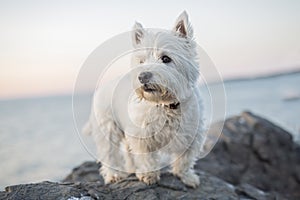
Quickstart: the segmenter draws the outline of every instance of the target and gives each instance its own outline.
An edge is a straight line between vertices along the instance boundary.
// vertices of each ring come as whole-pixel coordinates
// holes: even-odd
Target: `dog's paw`
[[[179,175],[179,177],[184,184],[188,186],[193,188],[197,188],[200,184],[200,180],[199,176],[194,173],[195,172],[189,171],[183,174]]]
[[[137,173],[136,175],[139,180],[142,181],[148,185],[151,185],[159,181],[160,177],[158,172],[151,172],[147,173]]]
[[[122,177],[116,176],[106,176],[104,179],[105,184],[108,184],[117,182],[123,179]]]
[[[115,183],[120,181],[126,178],[127,176],[128,178],[128,175],[124,173],[120,173],[112,175],[107,175],[103,176],[104,178],[104,183],[106,184]]]

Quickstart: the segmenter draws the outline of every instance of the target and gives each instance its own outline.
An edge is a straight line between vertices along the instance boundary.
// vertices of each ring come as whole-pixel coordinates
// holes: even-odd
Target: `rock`
[[[79,198],[85,196],[87,196],[87,192],[78,185],[70,183],[55,183],[46,181],[41,183],[33,184],[25,184],[21,185],[9,186],[5,188],[5,192],[0,192],[0,199],[14,199],[18,200],[41,199],[60,199]]]
[[[102,178],[96,182],[90,182],[90,179],[85,179],[88,177],[99,176],[97,171],[100,166],[94,162],[85,162],[80,166],[75,168],[70,175],[68,175],[62,182],[75,182],[79,181],[82,185],[87,184],[85,188],[90,196],[96,199],[174,199],[259,199],[263,200],[272,199],[284,199],[283,197],[277,194],[270,194],[262,191],[248,184],[234,186],[201,170],[197,170],[197,174],[200,176],[201,184],[197,189],[192,189],[184,185],[180,180],[169,173],[165,172],[162,173],[161,179],[156,185],[148,186],[138,180],[135,176],[131,176],[125,180],[118,183],[107,185],[105,186]]]
[[[166,172],[162,173],[161,180],[156,184],[149,186],[140,181],[133,175],[126,179],[118,183],[108,185],[104,185],[102,179],[94,185],[90,183],[88,188],[86,188],[90,196],[102,199],[172,199],[223,199],[221,198],[230,199],[236,199],[240,196],[237,195],[233,186],[223,181],[204,172],[198,171],[201,182],[201,187],[194,189],[187,187],[177,178]],[[94,162],[86,162],[79,167],[75,168],[71,174],[63,181],[74,182],[79,181],[81,182],[90,181],[81,176],[83,170],[88,177],[98,176],[98,172],[94,171],[99,169],[99,165]],[[103,193],[104,188],[108,193]]]
[[[280,194],[290,199],[300,199],[300,146],[293,142],[292,136],[288,132],[266,120],[249,112],[244,112],[240,115],[226,120],[222,135],[212,151],[203,159],[198,162],[196,168],[210,173],[236,186],[248,184],[268,193],[272,193],[276,195]],[[223,124],[221,123],[214,125],[217,126]]]
[[[103,183],[104,181],[102,177],[99,173],[100,164],[96,164],[95,162],[84,162],[84,163],[80,165],[80,166],[73,169],[71,174],[70,174],[62,181],[65,182],[98,182],[96,181]]]
[[[139,181],[133,176],[114,184],[104,185],[102,179],[96,180],[90,178],[94,176],[98,177],[98,171],[99,165],[94,162],[86,162],[74,169],[72,173],[63,180],[68,182],[61,183],[41,182],[43,183],[19,185],[7,187],[5,192],[0,192],[0,198],[23,199],[75,199],[85,198],[89,197],[95,199],[142,199],[146,200],[155,199],[238,199],[239,195],[235,191],[235,187],[223,181],[204,172],[198,171],[201,181],[201,186],[196,189],[188,188],[177,178],[166,172],[162,174],[160,183],[149,186]]]
[[[198,161],[195,167],[195,171],[200,177],[201,183],[200,187],[194,189],[187,187],[177,178],[167,172],[163,172],[160,181],[156,184],[149,186],[137,180],[136,176],[131,176],[126,179],[114,184],[104,185],[102,177],[97,173],[100,165],[94,162],[86,162],[73,170],[61,183],[45,182],[12,186],[6,187],[6,191],[0,192],[0,199],[60,199],[79,200],[102,199],[142,199],[146,200],[151,199],[257,199],[261,200],[274,199],[300,199],[300,149],[298,145],[294,143],[290,134],[268,121],[252,114],[248,112],[245,112],[240,115],[226,120],[222,135],[212,151],[207,157]],[[219,126],[223,123],[216,123],[215,127]],[[212,136],[217,133],[211,132]]]

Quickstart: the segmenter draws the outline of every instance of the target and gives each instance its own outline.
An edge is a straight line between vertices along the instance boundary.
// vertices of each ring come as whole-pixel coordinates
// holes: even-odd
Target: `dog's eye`
[[[171,58],[165,55],[161,57],[162,62],[165,63],[170,63],[172,61]]]
[[[139,62],[141,64],[142,64],[146,61],[144,59],[140,59]]]

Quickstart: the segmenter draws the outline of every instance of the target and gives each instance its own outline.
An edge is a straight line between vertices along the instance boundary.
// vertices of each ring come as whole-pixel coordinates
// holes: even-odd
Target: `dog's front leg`
[[[147,154],[143,154],[137,155],[135,157],[135,164],[137,168],[136,171],[136,175],[139,180],[144,182],[148,185],[150,185],[156,183],[160,178],[160,172],[158,168],[159,166],[157,163],[157,155],[156,157],[155,153],[148,153],[150,154],[145,153]]]
[[[136,168],[135,174],[139,180],[144,182],[148,185],[156,183],[160,178],[160,174],[157,153],[146,147],[149,147],[149,143],[146,142],[150,142],[143,139],[134,139],[130,141],[130,146],[131,150],[134,160],[134,164]]]
[[[121,180],[127,177],[129,174],[124,166],[124,159],[126,159],[123,154],[124,154],[121,145],[124,137],[123,132],[119,129],[114,121],[109,119],[100,124],[100,127],[102,127],[101,131],[95,136],[96,144],[97,144],[98,158],[102,165],[100,169],[100,174],[103,176],[105,184],[113,183]]]
[[[172,165],[172,172],[175,176],[179,177],[184,184],[191,187],[195,188],[200,184],[200,180],[198,176],[194,171],[193,167],[195,163],[195,159],[191,151],[189,150],[186,151],[186,152],[180,155],[181,154],[175,154],[173,155],[173,159],[175,159],[175,161]]]

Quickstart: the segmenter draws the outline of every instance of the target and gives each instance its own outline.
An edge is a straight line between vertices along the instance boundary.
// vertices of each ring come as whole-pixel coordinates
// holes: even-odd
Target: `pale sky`
[[[14,98],[62,94],[71,93],[78,72],[84,61],[91,52],[103,42],[117,34],[130,30],[136,20],[140,22],[146,27],[171,29],[177,16],[184,10],[188,12],[195,31],[196,41],[207,53],[225,78],[269,73],[288,70],[294,68],[300,68],[300,1],[296,0],[234,0],[181,1],[178,3],[174,1],[125,1],[53,0],[49,1],[35,0],[0,0],[0,98]]]

